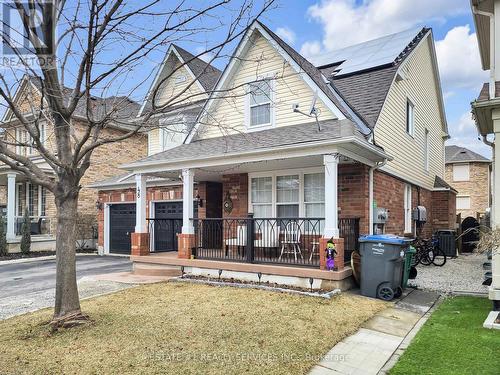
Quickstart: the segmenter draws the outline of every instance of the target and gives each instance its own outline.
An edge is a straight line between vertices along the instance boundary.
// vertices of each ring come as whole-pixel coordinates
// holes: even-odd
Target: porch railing
[[[195,235],[195,247],[193,251],[195,257],[201,259],[235,261],[251,263],[261,263],[319,267],[319,240],[323,232],[324,218],[249,218],[234,218],[194,219]],[[349,255],[357,246],[357,238],[359,234],[359,219],[341,219],[339,225],[340,233],[345,239],[345,250]]]
[[[153,218],[151,219],[147,219],[150,236],[150,251],[155,252],[176,251],[178,248],[177,234],[181,233],[183,221],[182,218]]]

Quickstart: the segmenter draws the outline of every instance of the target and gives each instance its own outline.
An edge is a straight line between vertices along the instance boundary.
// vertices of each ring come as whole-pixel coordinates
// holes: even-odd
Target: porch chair
[[[254,240],[254,247],[265,250],[270,249],[275,249],[279,248],[280,227],[276,225],[276,221],[274,220],[261,225],[257,228],[256,235],[260,234],[259,238]]]
[[[284,254],[293,254],[296,262],[297,260],[297,253],[299,254],[301,259],[303,260],[302,253],[300,247],[300,229],[298,223],[295,221],[291,221],[285,226],[284,238],[281,244],[282,244],[281,249],[281,253],[278,259],[279,261]]]
[[[243,249],[243,256],[245,247],[247,244],[247,227],[243,225],[238,225],[236,229],[236,237],[226,239],[225,242],[225,255],[227,258],[229,249],[230,246],[236,246],[237,248],[238,255],[240,255],[240,249]]]

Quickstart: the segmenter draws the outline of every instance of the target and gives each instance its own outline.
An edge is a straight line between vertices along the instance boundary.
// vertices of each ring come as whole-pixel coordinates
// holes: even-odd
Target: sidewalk
[[[385,374],[396,362],[420,328],[431,315],[427,313],[440,297],[437,293],[417,290],[409,290],[411,291],[392,307],[380,312],[368,321],[354,334],[335,345],[320,363],[313,368],[309,375],[346,374]]]

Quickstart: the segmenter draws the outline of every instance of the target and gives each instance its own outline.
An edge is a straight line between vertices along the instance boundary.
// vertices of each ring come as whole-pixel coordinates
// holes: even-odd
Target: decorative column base
[[[333,241],[335,245],[337,253],[337,256],[335,256],[334,261],[335,266],[334,270],[339,271],[344,269],[344,238],[334,238]],[[319,244],[319,248],[320,270],[327,270],[326,263],[327,259],[326,258],[326,250],[327,244],[330,238],[320,238]]]
[[[150,233],[131,233],[131,256],[146,256],[150,254],[150,243],[149,245]]]
[[[195,235],[193,234],[185,234],[181,233],[179,234],[178,235],[178,258],[185,259],[191,259],[192,249],[195,245]]]

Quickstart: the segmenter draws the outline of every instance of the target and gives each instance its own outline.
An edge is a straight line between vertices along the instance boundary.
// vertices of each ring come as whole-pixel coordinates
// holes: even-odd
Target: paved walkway
[[[309,375],[344,374],[385,374],[395,363],[416,333],[427,319],[427,313],[440,296],[436,293],[416,290],[411,291],[393,306],[377,314],[363,325],[358,332],[335,345],[319,364],[312,369]]]

